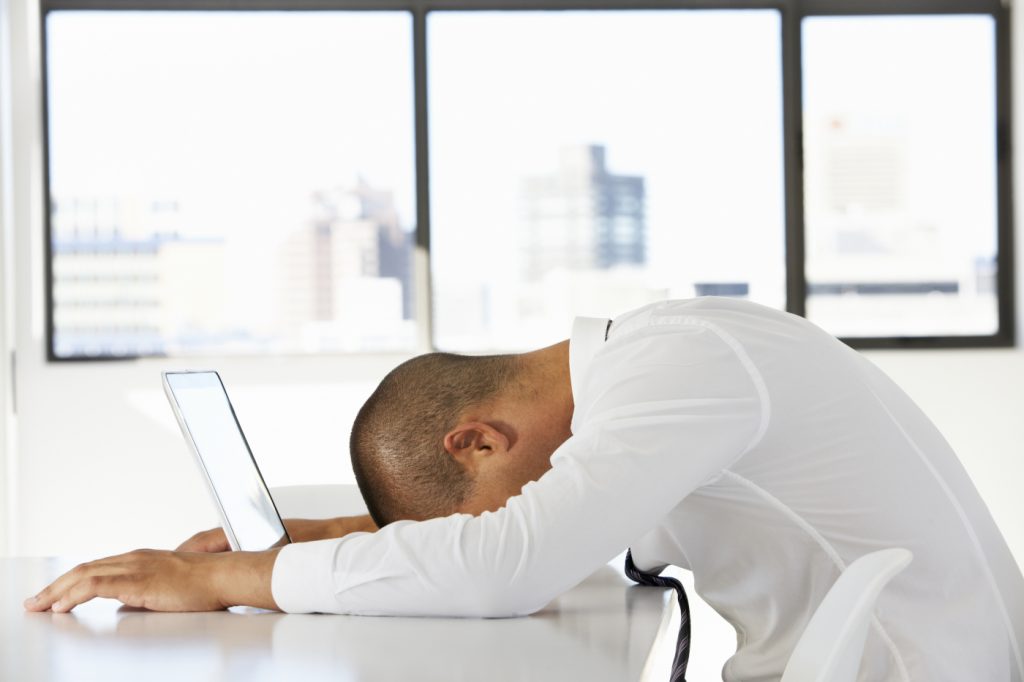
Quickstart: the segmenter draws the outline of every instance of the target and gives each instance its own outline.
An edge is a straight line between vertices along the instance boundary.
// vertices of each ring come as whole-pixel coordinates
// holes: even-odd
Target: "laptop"
[[[274,502],[260,472],[220,377],[216,371],[170,371],[162,373],[163,387],[186,441],[193,453],[220,515],[222,525],[232,550],[261,551],[291,542]]]

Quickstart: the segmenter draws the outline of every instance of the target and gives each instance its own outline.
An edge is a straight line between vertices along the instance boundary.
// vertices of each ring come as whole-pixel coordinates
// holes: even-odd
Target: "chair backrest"
[[[343,516],[357,516],[367,514],[366,507],[357,486],[353,484],[321,484],[274,487],[270,492],[282,518],[296,518],[319,519]]]
[[[904,569],[912,559],[912,553],[905,549],[895,548],[876,552],[860,557],[846,568],[826,595],[812,617],[791,656],[780,682],[854,682],[858,674],[867,634],[878,596],[889,581]]]

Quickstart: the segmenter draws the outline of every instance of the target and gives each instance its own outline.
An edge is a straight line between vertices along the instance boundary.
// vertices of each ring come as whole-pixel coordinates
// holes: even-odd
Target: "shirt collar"
[[[605,342],[605,335],[609,322],[608,318],[577,317],[574,321],[570,338],[569,357],[571,386],[574,403],[577,407],[580,403],[580,392],[585,377],[589,370],[592,359]]]

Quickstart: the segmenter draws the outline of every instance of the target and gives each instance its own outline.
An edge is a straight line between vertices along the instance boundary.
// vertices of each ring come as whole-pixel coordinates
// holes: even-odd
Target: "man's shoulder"
[[[630,311],[614,318],[610,329],[609,338],[626,336],[633,332],[649,328],[663,328],[667,326],[698,327],[725,332],[741,340],[785,327],[790,333],[803,331],[815,336],[823,335],[823,331],[805,319],[773,307],[743,299],[712,296],[698,298],[666,300],[652,303]]]

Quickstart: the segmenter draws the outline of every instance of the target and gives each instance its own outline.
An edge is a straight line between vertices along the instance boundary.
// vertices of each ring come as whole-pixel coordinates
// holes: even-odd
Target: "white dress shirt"
[[[570,372],[575,405],[571,437],[552,455],[552,469],[495,512],[392,524],[375,533],[286,546],[279,555],[272,576],[273,597],[284,611],[390,615],[509,616],[533,613],[630,545],[641,570],[673,564],[693,571],[697,593],[737,629],[737,652],[724,667],[723,680],[777,680],[809,618],[845,566],[862,555],[888,547],[906,547],[914,553],[914,562],[881,593],[859,678],[864,681],[965,682],[1024,682],[1024,580],[993,520],[951,448],[930,421],[899,388],[869,361],[801,318],[750,303],[720,297],[652,304],[613,320],[577,319],[570,341]]]

